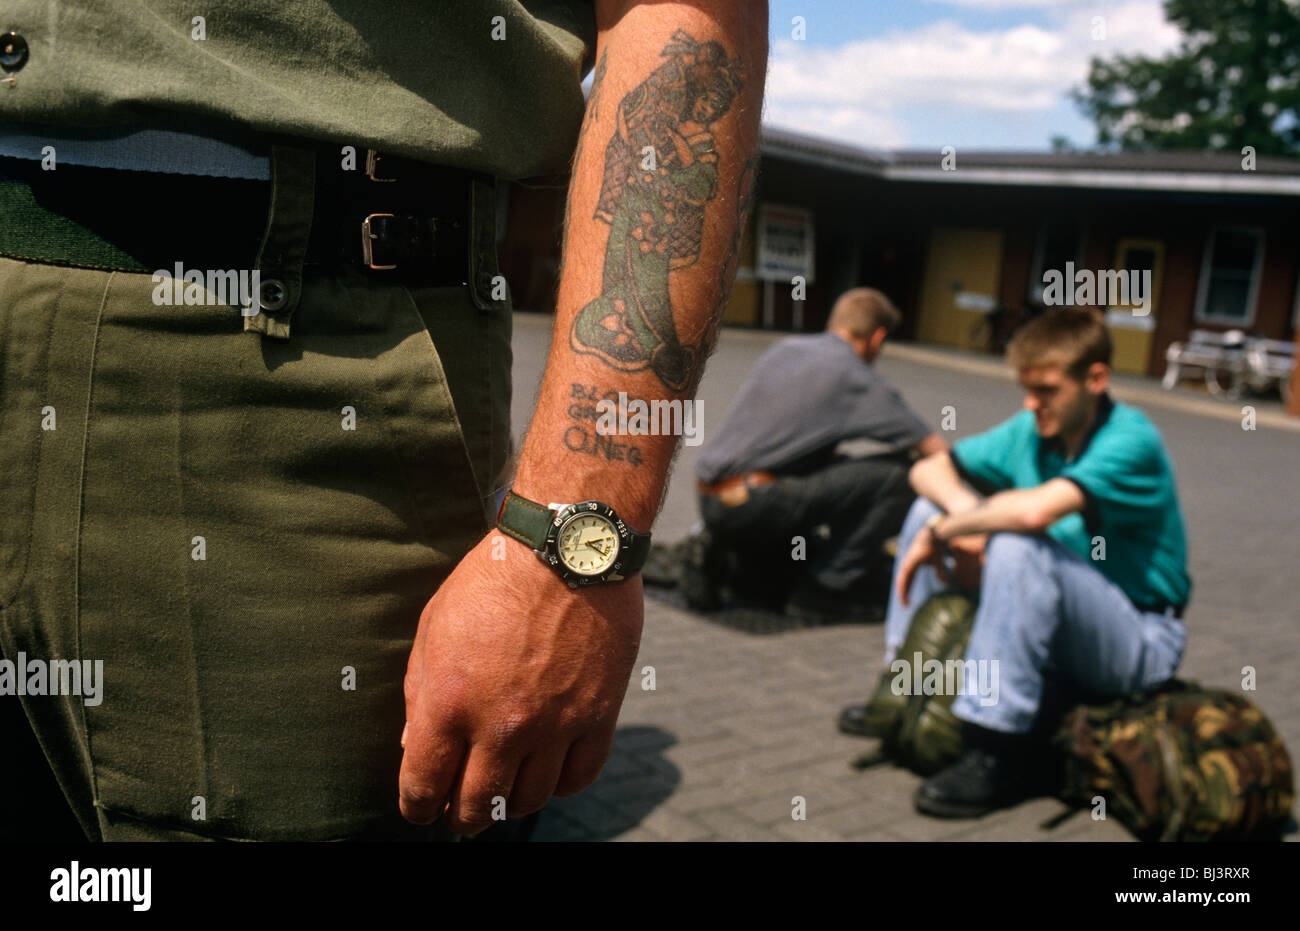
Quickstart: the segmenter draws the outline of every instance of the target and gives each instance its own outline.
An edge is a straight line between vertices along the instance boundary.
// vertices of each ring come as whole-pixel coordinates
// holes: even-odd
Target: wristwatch
[[[924,524],[924,528],[930,535],[933,541],[946,550],[948,546],[948,541],[940,537],[936,529],[936,525],[946,517],[947,513],[937,513],[928,518]]]
[[[609,505],[593,500],[572,504],[538,504],[512,492],[506,494],[497,518],[497,527],[507,535],[531,546],[535,554],[572,588],[599,583],[618,582],[640,571],[649,553],[651,534],[637,532],[625,523]]]

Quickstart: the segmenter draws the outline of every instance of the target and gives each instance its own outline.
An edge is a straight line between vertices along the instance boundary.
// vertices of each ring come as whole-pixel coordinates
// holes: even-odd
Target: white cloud
[[[908,142],[905,126],[891,114],[851,105],[809,105],[788,102],[768,96],[765,104],[763,121],[765,125],[788,128],[822,138],[835,139],[868,148],[901,148]]]
[[[906,144],[907,111],[917,109],[953,111],[963,117],[982,116],[994,122],[1009,117],[1029,119],[1059,108],[1069,89],[1082,83],[1091,57],[1137,52],[1157,55],[1177,45],[1180,33],[1164,21],[1160,0],[1118,0],[1100,7],[1091,2],[1084,9],[1071,0],[954,0],[969,5],[1036,5],[1060,7],[1049,25],[1020,25],[1005,29],[973,30],[949,19],[877,38],[854,40],[830,50],[791,40],[775,41],[768,73],[766,123],[861,145],[896,147]],[[1095,15],[1105,15],[1106,40],[1092,39]]]

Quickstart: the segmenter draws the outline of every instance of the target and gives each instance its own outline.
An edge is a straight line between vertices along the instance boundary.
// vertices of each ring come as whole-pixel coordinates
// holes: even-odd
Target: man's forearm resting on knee
[[[949,453],[945,451],[928,456],[914,463],[909,474],[910,483],[917,494],[932,501],[949,514],[953,514],[973,508],[979,503],[979,496],[975,494],[965,485],[953,464]]]
[[[913,467],[911,477],[913,488],[948,512],[934,523],[933,530],[943,540],[961,536],[999,532],[1040,533],[1068,514],[1083,510],[1087,502],[1078,485],[1066,479],[1054,479],[1034,488],[1005,490],[982,499],[966,487],[947,452],[922,460]]]

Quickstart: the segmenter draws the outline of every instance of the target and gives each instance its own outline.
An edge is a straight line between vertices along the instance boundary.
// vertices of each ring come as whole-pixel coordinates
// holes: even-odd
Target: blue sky
[[[1094,128],[1068,98],[1068,89],[1082,84],[1091,57],[1139,52],[1157,56],[1177,46],[1178,32],[1164,20],[1161,0],[770,0],[771,52],[764,123],[871,148],[940,148],[946,145],[979,149],[1046,150],[1053,135],[1064,135],[1080,146],[1095,142]],[[793,17],[804,17],[806,38],[792,39]]]

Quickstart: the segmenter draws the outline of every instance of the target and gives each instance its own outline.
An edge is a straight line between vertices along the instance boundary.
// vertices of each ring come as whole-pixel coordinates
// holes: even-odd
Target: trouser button
[[[28,44],[24,37],[16,32],[12,31],[0,37],[0,67],[6,72],[14,72],[23,68],[29,58],[29,49]]]
[[[288,297],[288,291],[281,279],[269,279],[262,282],[259,295],[261,307],[265,310],[271,312],[279,310],[286,304]]]

